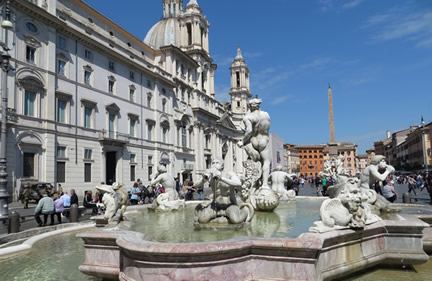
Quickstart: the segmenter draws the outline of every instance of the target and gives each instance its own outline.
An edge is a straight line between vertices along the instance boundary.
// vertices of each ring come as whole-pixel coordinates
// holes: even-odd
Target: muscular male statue
[[[367,166],[364,170],[360,175],[361,187],[368,189],[372,187],[376,180],[383,181],[387,178],[387,176],[395,171],[394,167],[386,164],[385,157],[381,155],[375,155],[371,162],[371,165]]]
[[[166,211],[172,210],[176,210],[181,206],[181,202],[178,199],[178,194],[175,188],[176,184],[173,176],[168,173],[166,167],[160,163],[157,168],[157,171],[149,185],[154,185],[158,183],[162,184],[165,189],[165,193],[160,194],[153,202],[153,208]]]
[[[371,162],[371,165],[367,166],[364,170],[360,175],[360,186],[363,190],[367,190],[367,191],[374,196],[369,195],[370,199],[367,201],[374,207],[375,211],[379,211],[386,210],[388,206],[389,202],[382,196],[378,194],[370,189],[376,180],[383,181],[386,179],[388,175],[392,174],[395,170],[393,166],[386,164],[385,157],[381,155],[375,155]],[[374,198],[376,194],[376,199]]]
[[[281,201],[287,201],[295,199],[295,193],[294,191],[290,192],[286,190],[285,186],[285,182],[288,181],[293,181],[288,173],[282,171],[282,168],[283,169],[281,165],[277,165],[273,172],[270,174],[269,179],[271,182],[271,189],[277,193]]]
[[[213,193],[213,199],[210,205],[205,205],[199,204],[195,210],[195,221],[199,223],[207,223],[219,218],[224,217],[231,223],[236,224],[251,220],[254,213],[252,206],[240,209],[236,200],[234,187],[241,187],[241,181],[235,173],[231,172],[224,172],[223,170],[224,166],[222,160],[214,159],[212,163],[211,169],[207,170],[195,184],[195,187],[199,187],[208,181]]]
[[[262,189],[269,189],[268,182],[270,166],[270,155],[269,140],[270,118],[268,113],[260,110],[260,105],[263,100],[256,98],[249,100],[249,107],[251,112],[246,115],[243,120],[245,127],[245,134],[242,141],[238,142],[238,146],[244,148],[250,159],[256,162],[261,162],[262,168]]]

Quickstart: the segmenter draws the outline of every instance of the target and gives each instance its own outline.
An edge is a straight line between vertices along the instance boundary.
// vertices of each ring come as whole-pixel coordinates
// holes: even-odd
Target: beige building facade
[[[166,164],[169,172],[182,180],[193,179],[211,165],[211,158],[223,158],[228,169],[239,173],[244,170],[240,164],[246,155],[236,144],[242,136],[242,131],[238,126],[246,110],[247,99],[251,96],[249,85],[249,71],[239,49],[236,57],[233,49],[232,82],[232,107],[216,101],[214,91],[214,78],[217,67],[209,51],[209,24],[197,1],[191,0],[185,6],[182,0],[164,0],[161,5],[162,19],[151,28],[144,40],[136,37],[82,1],[77,0],[11,1],[14,30],[0,32],[0,41],[9,46],[15,73],[7,78],[9,92],[7,160],[8,164],[8,191],[16,197],[21,181],[30,179],[62,185],[67,190],[75,187],[79,195],[102,182],[110,184],[117,180],[129,187],[139,178],[147,185],[158,163]]]

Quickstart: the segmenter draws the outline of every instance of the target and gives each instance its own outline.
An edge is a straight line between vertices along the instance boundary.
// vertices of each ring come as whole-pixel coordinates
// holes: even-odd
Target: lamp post
[[[1,24],[2,27],[5,31],[4,44],[2,45],[3,51],[1,55],[1,60],[0,65],[2,69],[2,101],[1,105],[2,113],[1,119],[0,148],[0,220],[4,220],[8,218],[8,203],[9,195],[7,191],[7,179],[8,175],[7,170],[7,161],[6,157],[7,141],[7,118],[8,98],[8,94],[7,81],[8,73],[12,68],[9,63],[10,58],[8,44],[8,31],[12,29],[13,25],[10,19],[10,1],[6,1],[5,12],[5,17]]]

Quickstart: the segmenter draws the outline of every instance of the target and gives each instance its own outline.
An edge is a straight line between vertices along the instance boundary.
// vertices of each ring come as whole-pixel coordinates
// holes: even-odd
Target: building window
[[[135,102],[135,90],[134,88],[130,88],[129,91],[129,98],[131,102]]]
[[[151,181],[152,170],[153,166],[152,156],[148,156],[148,180]]]
[[[130,71],[130,78],[131,80],[135,80],[135,73],[132,71]]]
[[[94,59],[93,58],[93,55],[91,51],[87,49],[85,49],[85,59],[90,60]]]
[[[192,138],[193,140],[192,135],[192,130],[190,130],[189,133],[189,148],[192,149]]]
[[[92,164],[90,163],[84,163],[84,182],[89,182],[93,181],[91,179],[91,168]]]
[[[58,36],[58,47],[63,48],[61,49],[66,49],[67,45],[67,41],[65,37],[61,36]]]
[[[33,33],[37,33],[38,31],[38,29],[35,24],[31,23],[32,22],[27,22],[26,24],[26,28],[29,29],[27,30]]]
[[[66,62],[60,59],[58,59],[57,64],[57,74],[63,76],[65,76],[66,68]]]
[[[66,158],[66,147],[64,146],[57,146],[57,150],[56,154],[57,158],[61,158],[62,159]]]
[[[30,63],[34,64],[35,62],[35,58],[36,48],[30,46],[26,46],[26,60],[29,64]]]
[[[36,97],[36,93],[32,92],[26,90],[24,96],[24,115],[29,116],[36,116],[35,107]]]
[[[34,177],[35,158],[35,154],[33,153],[24,153],[23,158],[23,177]]]
[[[185,99],[185,90],[183,87],[181,90],[181,101],[183,101],[184,103]]]
[[[211,137],[208,133],[206,136],[205,134],[205,148],[208,149],[209,149]]]
[[[167,138],[168,128],[164,127],[162,129],[162,141],[163,143],[167,143]]]
[[[92,149],[84,149],[84,160],[92,160]]]
[[[136,119],[132,119],[131,117],[130,122],[130,136],[134,137],[136,136],[135,133],[137,120]]]
[[[187,145],[187,137],[186,132],[186,128],[185,126],[181,128],[182,145],[182,147],[186,147]]]
[[[147,88],[152,88],[152,82],[149,80],[147,80]]]
[[[58,99],[57,102],[57,122],[64,123],[66,123],[67,107],[67,101]]]
[[[57,164],[57,182],[60,183],[64,183],[65,181],[65,175],[66,173],[65,168],[66,162],[60,161],[58,161]]]
[[[108,67],[110,71],[115,71],[115,63],[113,61],[109,61],[108,63]]]
[[[151,108],[152,98],[151,94],[148,94],[147,97],[147,106]]]
[[[92,120],[93,108],[92,108],[85,106],[84,109],[84,127],[87,128],[92,128]]]
[[[136,166],[134,165],[130,165],[130,181],[135,181],[135,170]]]
[[[166,110],[166,99],[163,99],[162,102],[162,111],[165,112]]]
[[[116,116],[113,114],[109,114],[108,127],[109,134],[109,138],[114,139],[115,137],[115,122]]]
[[[136,163],[136,154],[130,154],[130,163]]]
[[[87,70],[85,70],[84,75],[84,83],[87,85],[91,85],[91,72]]]
[[[114,90],[115,81],[111,80],[109,80],[108,83],[108,92],[112,94],[113,94]]]
[[[151,141],[152,140],[152,136],[153,124],[148,123],[147,126],[147,139]]]

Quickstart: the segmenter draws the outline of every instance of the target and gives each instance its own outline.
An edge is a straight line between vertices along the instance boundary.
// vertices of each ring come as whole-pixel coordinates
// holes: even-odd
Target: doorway
[[[111,152],[106,152],[106,184],[108,185],[112,185],[116,180],[116,167],[117,163],[116,152],[114,151],[109,151]]]

